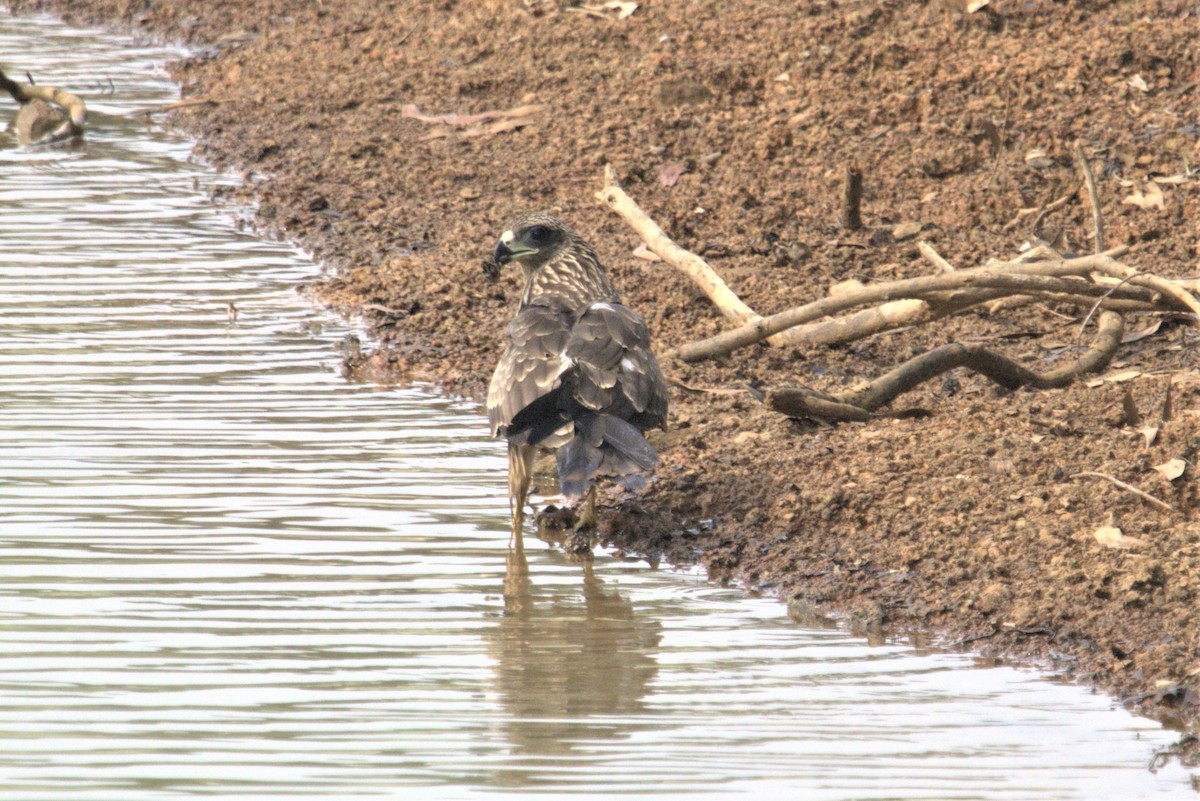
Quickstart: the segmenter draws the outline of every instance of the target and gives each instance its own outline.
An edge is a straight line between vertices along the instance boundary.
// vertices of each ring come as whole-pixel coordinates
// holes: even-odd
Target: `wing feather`
[[[531,430],[534,442],[541,441],[549,430],[569,436],[570,422],[577,411],[614,416],[643,430],[664,425],[667,407],[666,383],[653,355],[645,322],[636,311],[615,301],[596,302],[576,312],[551,298],[539,298],[519,311],[506,330],[508,344],[497,365],[488,390],[487,407],[493,435],[504,434],[520,414],[512,435]],[[551,446],[551,440],[546,438],[542,445]]]
[[[489,385],[487,407],[493,435],[500,435],[521,410],[559,386],[563,375],[571,366],[564,353],[571,329],[571,313],[559,305],[533,304],[522,310],[510,323],[506,331],[509,342],[499,361]]]

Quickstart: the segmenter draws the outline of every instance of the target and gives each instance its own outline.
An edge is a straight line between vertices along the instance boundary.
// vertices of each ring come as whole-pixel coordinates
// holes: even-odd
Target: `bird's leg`
[[[525,510],[531,479],[532,468],[536,452],[533,447],[517,445],[510,442],[508,450],[509,460],[509,495],[512,518],[512,538],[519,543],[522,536]]]
[[[578,561],[586,561],[592,559],[592,552],[597,543],[594,533],[597,527],[597,519],[595,507],[595,499],[596,489],[593,484],[588,490],[579,508],[577,515],[577,521],[571,535],[563,546],[569,558]]]
[[[597,527],[596,500],[596,486],[590,486],[580,507],[576,524],[574,530],[577,532],[589,531],[593,530]]]

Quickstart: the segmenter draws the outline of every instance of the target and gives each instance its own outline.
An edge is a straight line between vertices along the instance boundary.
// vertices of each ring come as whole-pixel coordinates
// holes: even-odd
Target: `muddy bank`
[[[197,53],[173,67],[192,103],[171,113],[171,122],[199,136],[202,157],[247,174],[244,199],[257,202],[261,227],[301,242],[330,268],[329,280],[311,289],[325,302],[362,312],[386,345],[354,364],[367,375],[430,380],[467,395],[479,395],[520,289],[515,274],[488,284],[479,266],[505,219],[528,209],[554,210],[590,236],[628,302],[645,314],[660,350],[718,332],[728,325],[693,287],[666,267],[631,257],[637,238],[593,198],[606,163],[615,164],[629,192],[685,247],[702,254],[755,310],[775,311],[822,296],[833,282],[928,275],[910,234],[915,228],[959,267],[1010,254],[1039,235],[1069,250],[1087,249],[1091,215],[1082,194],[1052,214],[1019,216],[1079,188],[1070,151],[1081,139],[1097,163],[1108,241],[1135,245],[1128,264],[1174,277],[1197,272],[1200,136],[1196,11],[1186,3],[1098,4],[996,2],[969,16],[943,5],[645,2],[626,19],[603,18],[547,2],[317,3],[300,0],[129,2],[10,2],[18,11],[47,10],[187,41]],[[1037,306],[961,317],[836,348],[750,348],[721,361],[665,367],[678,382],[722,392],[676,390],[660,471],[645,495],[610,507],[604,527],[623,549],[704,562],[715,576],[782,594],[797,611],[847,614],[867,631],[918,631],[990,653],[1048,661],[1140,708],[1194,727],[1200,719],[1200,535],[1194,467],[1171,481],[1152,468],[1178,457],[1194,463],[1200,435],[1196,329],[1130,314],[1128,342],[1105,380],[1059,390],[1000,393],[980,377],[958,372],[897,400],[893,407],[920,413],[833,426],[791,420],[765,410],[743,388],[749,383],[800,383],[834,392],[933,346],[960,339],[986,343],[1037,368],[1069,358],[1082,315],[1076,308]],[[850,163],[865,173],[864,232],[838,226],[841,171]],[[449,130],[418,116],[506,110],[539,105],[512,125]],[[1161,204],[1123,202],[1153,176],[1166,176]],[[1108,474],[1162,500],[1174,509],[1163,510],[1084,471]],[[1129,426],[1121,401],[1128,387],[1145,421]],[[1100,542],[1094,533],[1108,525],[1132,540]],[[1173,387],[1170,421],[1160,422],[1168,383]]]

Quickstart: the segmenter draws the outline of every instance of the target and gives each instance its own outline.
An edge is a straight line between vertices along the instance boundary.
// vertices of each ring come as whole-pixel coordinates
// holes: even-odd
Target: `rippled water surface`
[[[335,344],[347,331],[295,292],[317,269],[293,249],[243,235],[205,199],[216,177],[187,160],[189,143],[150,126],[138,114],[177,97],[160,66],[175,53],[44,20],[30,26],[0,12],[0,57],[8,71],[76,89],[91,103],[94,127],[79,148],[20,151],[9,134],[0,134],[0,799],[296,798],[535,796],[862,799],[1120,799],[1192,797],[1181,769],[1145,770],[1152,753],[1173,739],[1155,724],[1112,709],[1108,698],[1005,668],[975,668],[968,656],[920,653],[790,623],[779,604],[707,585],[699,579],[602,556],[588,569],[540,546],[528,548],[528,577],[505,580],[507,545],[503,452],[473,408],[418,390],[377,390],[340,379]]]

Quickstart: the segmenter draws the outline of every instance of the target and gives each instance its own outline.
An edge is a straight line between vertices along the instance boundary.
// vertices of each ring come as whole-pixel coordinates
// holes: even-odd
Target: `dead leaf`
[[[1174,481],[1183,475],[1186,470],[1187,462],[1181,458],[1174,458],[1162,464],[1154,466],[1153,469],[1157,471],[1169,481]]]
[[[617,0],[612,0],[603,3],[586,5],[578,7],[569,7],[565,10],[605,19],[613,18],[620,20],[628,18],[637,10],[639,4],[635,2],[621,2]],[[615,17],[611,17],[607,12],[616,12]]]
[[[1148,85],[1140,74],[1136,74],[1127,80],[1127,84],[1133,88],[1144,93],[1149,93],[1150,90]]]
[[[1150,181],[1141,189],[1135,188],[1132,194],[1123,199],[1122,203],[1136,206],[1143,209],[1165,209],[1165,198],[1157,183]]]
[[[1138,430],[1145,439],[1146,446],[1148,447],[1154,444],[1160,431],[1159,427],[1153,426],[1145,426]]]
[[[1120,383],[1134,379],[1142,375],[1142,371],[1133,369],[1123,371],[1106,375],[1103,379],[1111,383]]]
[[[640,5],[636,2],[606,2],[605,7],[618,10],[617,18],[618,20],[627,18],[633,14]]]
[[[991,0],[970,0],[965,7],[967,13],[975,13],[988,6]]]
[[[1150,336],[1158,332],[1163,322],[1161,318],[1152,322],[1147,326],[1139,331],[1133,332],[1122,337],[1122,344],[1127,344],[1135,342]]]
[[[1123,423],[1131,427],[1138,425],[1143,421],[1132,394],[1132,389],[1126,385],[1122,401]]]
[[[1189,171],[1191,172],[1180,173],[1170,176],[1156,176],[1154,181],[1161,185],[1183,185],[1195,179],[1196,171]]]
[[[657,175],[659,183],[665,187],[670,187],[675,185],[680,177],[687,172],[686,166],[679,162],[668,162],[661,165],[657,168]]]
[[[662,260],[658,255],[651,251],[647,245],[643,243],[638,246],[632,253],[633,257],[652,262],[658,262]]]
[[[1054,166],[1054,162],[1049,156],[1046,150],[1042,148],[1034,148],[1026,153],[1024,160],[1027,166],[1036,169],[1044,169]]]
[[[1110,525],[1098,527],[1093,535],[1097,542],[1106,547],[1116,549],[1131,549],[1139,547],[1145,544],[1141,539],[1124,535],[1120,528]]]

